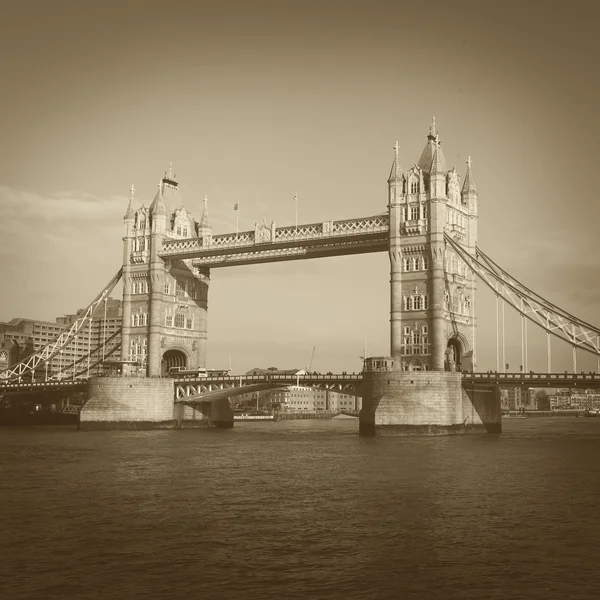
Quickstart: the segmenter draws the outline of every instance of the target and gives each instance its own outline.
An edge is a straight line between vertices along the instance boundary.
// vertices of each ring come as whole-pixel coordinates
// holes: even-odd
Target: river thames
[[[107,599],[324,599],[596,599],[600,585],[600,518],[599,501],[600,419],[530,418],[504,420],[502,435],[358,438],[356,420],[303,420],[272,423],[237,423],[233,430],[183,430],[140,432],[79,432],[69,427],[0,428],[0,597],[4,600]]]

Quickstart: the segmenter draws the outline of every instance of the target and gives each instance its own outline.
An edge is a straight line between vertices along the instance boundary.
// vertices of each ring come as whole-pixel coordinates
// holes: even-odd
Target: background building
[[[0,369],[9,368],[32,354],[41,350],[62,333],[68,331],[75,321],[85,313],[85,309],[80,309],[76,313],[56,318],[55,322],[18,318],[13,319],[6,323],[0,323]],[[113,335],[120,332],[122,323],[122,304],[120,299],[107,298],[96,310],[90,323],[84,326],[74,338],[44,366],[38,377],[55,375],[73,363],[86,357],[89,351],[101,345]],[[94,365],[97,361],[102,359],[103,354],[101,350],[90,361],[90,374],[99,374],[103,372],[102,364]],[[112,349],[120,343],[120,335],[116,335],[105,347],[104,356],[108,355]],[[77,370],[85,370],[87,376],[87,359],[77,366]]]

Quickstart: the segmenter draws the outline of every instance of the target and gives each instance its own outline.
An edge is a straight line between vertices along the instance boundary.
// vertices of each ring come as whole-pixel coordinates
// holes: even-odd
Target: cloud
[[[98,197],[88,193],[67,191],[48,195],[7,186],[0,186],[0,280],[5,283],[0,289],[0,319],[6,320],[16,316],[50,319],[86,305],[104,285],[107,277],[119,268],[121,261],[122,218],[128,200],[122,196]]]

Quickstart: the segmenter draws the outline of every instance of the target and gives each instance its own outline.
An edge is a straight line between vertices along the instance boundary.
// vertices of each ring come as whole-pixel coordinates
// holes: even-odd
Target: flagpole
[[[236,237],[238,236],[239,228],[239,203],[237,204],[236,217]]]
[[[296,231],[298,228],[298,197],[297,192],[295,196],[294,195],[295,205],[295,225]]]

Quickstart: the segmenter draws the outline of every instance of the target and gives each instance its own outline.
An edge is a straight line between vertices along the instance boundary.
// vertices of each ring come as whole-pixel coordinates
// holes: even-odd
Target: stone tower
[[[477,239],[477,195],[471,172],[470,158],[461,193],[460,177],[454,167],[448,171],[434,117],[425,147],[418,162],[404,172],[399,161],[399,148],[396,142],[394,159],[388,181],[390,230],[391,296],[391,356],[397,367],[405,371],[440,371],[469,370],[474,368],[475,330],[475,278],[462,260],[449,248],[444,240],[445,232],[474,253]]]
[[[391,279],[391,357],[370,357],[365,360],[362,388],[363,402],[359,417],[359,433],[366,436],[375,435],[378,430],[405,434],[424,433],[501,432],[501,409],[499,388],[494,385],[463,385],[462,371],[475,368],[475,277],[445,239],[447,235],[475,254],[477,238],[477,197],[469,159],[462,189],[455,167],[448,171],[434,119],[420,160],[405,172],[400,165],[398,143],[388,181]]]
[[[208,220],[207,198],[204,203],[204,213],[199,224],[185,208],[168,209],[165,194],[168,189],[176,190],[179,185],[170,169],[159,183],[157,192],[150,206],[137,208],[132,187],[127,211],[124,217],[125,229],[123,263],[123,314],[121,360],[136,361],[149,377],[167,374],[170,367],[194,368],[206,366],[207,300],[210,273],[207,269],[194,269],[190,260],[164,261],[160,256],[163,240],[211,236],[211,230]]]

